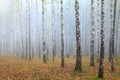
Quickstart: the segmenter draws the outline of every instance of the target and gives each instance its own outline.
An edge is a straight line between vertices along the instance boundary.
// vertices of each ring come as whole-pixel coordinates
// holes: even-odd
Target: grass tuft
[[[77,72],[72,72],[71,75],[72,77],[76,77],[77,76]]]

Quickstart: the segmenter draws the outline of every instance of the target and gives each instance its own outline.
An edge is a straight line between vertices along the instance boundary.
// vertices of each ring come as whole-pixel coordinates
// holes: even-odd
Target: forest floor
[[[102,80],[97,78],[98,72],[98,64],[97,62],[95,67],[90,67],[89,64],[89,57],[83,57],[82,60],[82,64],[83,72],[77,73],[79,72],[74,72],[75,63],[75,59],[73,58],[66,58],[65,61],[65,66],[64,68],[60,67],[60,58],[56,58],[56,61],[54,62],[53,63],[51,59],[45,64],[43,64],[42,60],[38,58],[35,58],[30,61],[22,58],[14,57],[2,57],[4,56],[0,57],[0,80]],[[103,80],[120,80],[120,61],[116,61],[115,66],[115,72],[111,72],[110,67],[110,65],[107,59],[105,62],[104,78]]]

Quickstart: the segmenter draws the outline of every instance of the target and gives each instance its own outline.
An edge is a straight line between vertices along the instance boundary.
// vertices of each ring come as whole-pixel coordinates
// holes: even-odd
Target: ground
[[[6,56],[8,57],[2,56],[0,58],[0,80],[102,80],[97,78],[98,72],[98,63],[96,63],[95,67],[90,67],[89,64],[89,57],[83,57],[82,60],[82,64],[83,72],[74,72],[75,63],[75,59],[73,58],[66,58],[65,61],[65,66],[64,68],[60,67],[60,58],[56,58],[56,61],[54,62],[53,63],[51,59],[48,60],[50,61],[46,63],[48,64],[43,64],[42,60],[38,58],[35,58],[30,61],[22,58],[14,57]],[[103,80],[120,80],[120,60],[116,61],[115,66],[115,72],[111,72],[110,68],[110,64],[109,64],[107,59],[106,58],[105,63],[104,78]]]

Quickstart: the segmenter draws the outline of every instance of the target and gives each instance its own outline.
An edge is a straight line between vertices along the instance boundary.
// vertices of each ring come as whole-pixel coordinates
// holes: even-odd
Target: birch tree
[[[81,73],[82,69],[82,65],[81,60],[82,56],[81,49],[81,36],[80,25],[80,21],[79,16],[80,18],[79,9],[79,4],[78,0],[75,0],[75,11],[76,25],[76,60],[75,71],[80,71]]]
[[[64,67],[64,33],[63,28],[64,24],[63,17],[63,0],[61,0],[61,67]]]
[[[104,71],[103,73],[104,67],[104,0],[101,0],[101,33],[100,31],[101,35],[101,43],[100,48],[101,46],[100,51],[100,56],[99,69],[98,76],[99,78],[103,78],[103,75]]]
[[[94,4],[93,6],[94,0],[91,0],[91,55],[90,62],[90,66],[95,66],[94,57],[94,31],[95,33],[94,29],[95,31],[94,26]]]
[[[44,13],[45,9],[44,6],[45,0],[42,0],[42,34],[43,46],[43,63],[46,63],[47,62],[46,57],[46,51],[45,53],[46,48],[45,37],[45,31],[44,27],[45,29],[44,24]]]
[[[100,50],[100,17],[101,19],[100,12],[101,11],[100,4],[100,0],[97,0],[97,30],[98,38],[98,42],[97,55],[97,62],[99,62],[99,58]]]
[[[114,71],[114,51],[115,53],[114,48],[115,50],[114,45],[114,39],[115,27],[115,23],[116,19],[115,21],[116,17],[116,6],[117,0],[114,0],[114,12],[113,16],[114,15],[113,20],[113,24],[112,28],[113,26],[112,31],[110,36],[113,38],[111,38],[112,42],[111,40],[111,46],[110,44],[111,48],[111,71]]]

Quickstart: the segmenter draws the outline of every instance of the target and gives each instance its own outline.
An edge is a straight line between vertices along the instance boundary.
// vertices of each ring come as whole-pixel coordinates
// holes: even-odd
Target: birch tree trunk
[[[81,72],[82,70],[81,57],[82,59],[81,46],[81,36],[80,25],[80,21],[79,16],[80,18],[79,9],[79,4],[78,0],[75,0],[75,11],[76,25],[76,48],[77,46],[76,51],[76,62],[75,71],[77,71]]]
[[[46,63],[47,62],[46,57],[46,53],[45,52],[46,48],[45,37],[45,31],[44,27],[45,29],[44,24],[44,12],[45,10],[44,5],[44,1],[46,0],[42,0],[42,34],[43,46],[43,63]]]
[[[113,47],[112,43],[113,37],[112,39],[113,35],[112,37],[113,33],[113,25],[114,15],[113,17],[114,13],[114,0],[110,0],[110,37],[109,50],[109,62],[111,62],[112,57],[111,59],[112,55],[112,51],[113,51],[112,47]]]
[[[95,66],[94,57],[94,31],[95,33],[94,24],[94,7],[93,3],[94,5],[94,0],[91,0],[91,53],[90,66]]]
[[[98,76],[99,78],[103,78],[103,75],[104,71],[103,73],[104,67],[104,0],[101,0],[101,43],[100,56],[99,69]]]
[[[97,18],[98,16],[97,21],[97,30],[98,38],[98,42],[97,55],[97,62],[99,62],[100,49],[100,17],[101,19],[100,12],[101,11],[100,4],[100,0],[97,0]]]
[[[116,19],[115,21],[116,17],[116,4],[117,0],[114,0],[114,12],[113,25],[111,36],[112,38],[111,37],[112,42],[111,40],[111,45],[109,46],[113,47],[111,49],[111,71],[114,71],[114,51],[115,53],[114,48],[115,50],[114,45],[114,39],[115,27],[115,23]]]
[[[63,28],[64,24],[63,17],[63,0],[61,0],[61,49],[62,47],[61,52],[61,67],[64,67],[64,33]]]

